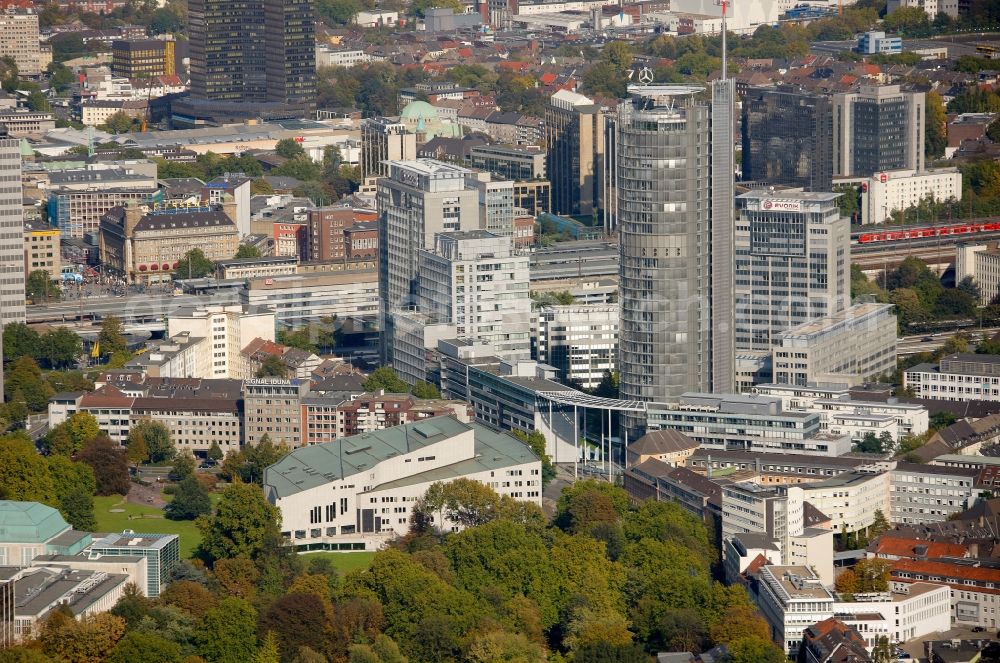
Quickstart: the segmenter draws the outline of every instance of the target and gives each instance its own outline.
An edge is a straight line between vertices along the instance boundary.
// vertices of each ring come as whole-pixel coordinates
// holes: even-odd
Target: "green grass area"
[[[314,552],[301,554],[302,561],[307,564],[310,560],[318,557],[322,557],[330,560],[332,564],[342,575],[357,569],[364,569],[369,566],[375,554],[374,552]]]
[[[161,509],[155,507],[128,503],[121,495],[95,497],[95,513],[97,524],[96,530],[100,532],[120,532],[127,529],[140,533],[178,534],[180,538],[180,551],[182,558],[189,558],[201,541],[201,535],[193,521],[174,521],[165,518]]]

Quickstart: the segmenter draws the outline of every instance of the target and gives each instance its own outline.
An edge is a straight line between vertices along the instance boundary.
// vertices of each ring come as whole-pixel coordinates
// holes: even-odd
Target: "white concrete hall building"
[[[413,507],[433,483],[465,478],[485,483],[500,494],[541,506],[541,461],[518,438],[475,424],[465,424],[450,416],[443,416],[348,437],[337,441],[298,448],[265,470],[264,487],[267,497],[281,511],[281,529],[286,541],[300,550],[374,550],[409,531]],[[455,532],[459,527],[449,520],[435,521],[435,527]]]

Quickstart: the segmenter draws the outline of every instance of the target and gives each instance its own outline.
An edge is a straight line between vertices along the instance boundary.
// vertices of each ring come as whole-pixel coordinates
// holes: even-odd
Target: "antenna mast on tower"
[[[722,72],[721,76],[722,80],[727,80],[727,69],[728,65],[727,60],[727,7],[729,3],[729,0],[715,0],[721,7],[721,17],[722,21],[721,25],[722,37]]]

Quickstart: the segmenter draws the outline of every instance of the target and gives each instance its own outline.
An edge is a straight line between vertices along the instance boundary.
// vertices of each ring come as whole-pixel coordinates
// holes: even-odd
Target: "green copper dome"
[[[401,119],[424,120],[437,120],[437,111],[432,105],[425,101],[420,100],[416,100],[409,103],[401,110]]]
[[[15,543],[44,543],[70,528],[68,524],[56,509],[36,502],[24,502],[4,500],[0,500],[0,542]]]

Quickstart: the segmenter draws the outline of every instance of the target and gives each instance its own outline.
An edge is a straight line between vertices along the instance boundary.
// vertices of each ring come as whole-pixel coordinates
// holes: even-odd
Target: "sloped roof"
[[[55,508],[35,502],[28,502],[5,500],[0,500],[0,542],[9,543],[44,543],[71,527]]]
[[[628,446],[628,451],[640,455],[651,455],[681,452],[697,448],[699,444],[678,430],[655,430],[647,433],[633,443]]]

